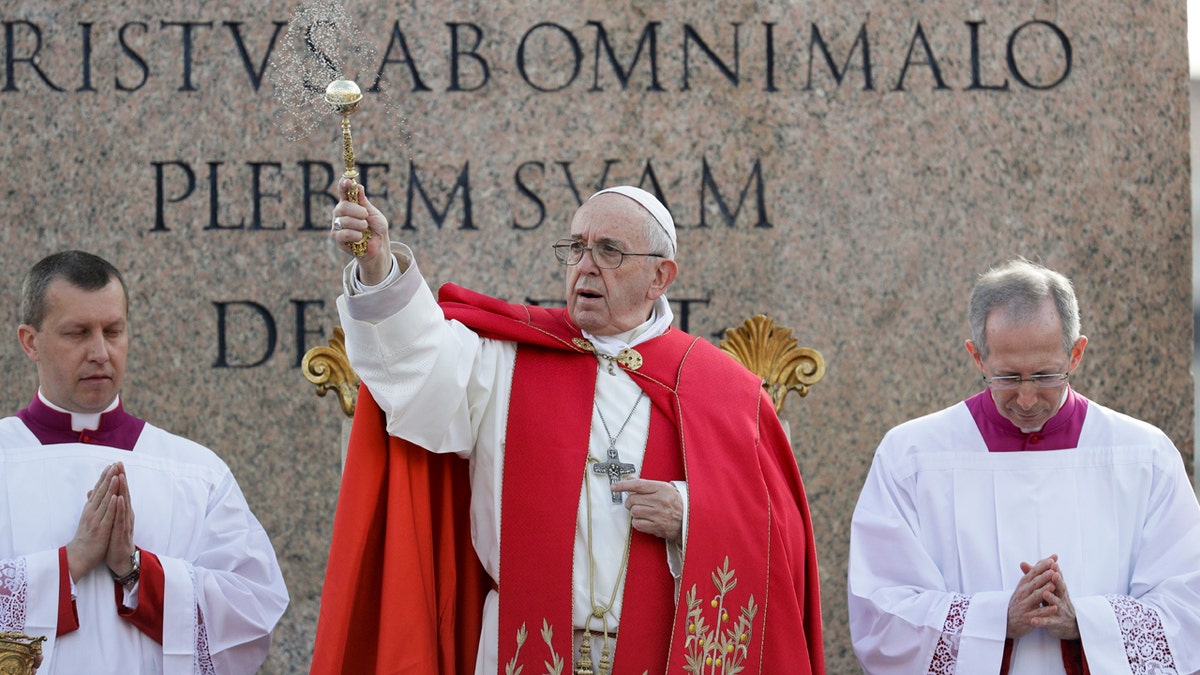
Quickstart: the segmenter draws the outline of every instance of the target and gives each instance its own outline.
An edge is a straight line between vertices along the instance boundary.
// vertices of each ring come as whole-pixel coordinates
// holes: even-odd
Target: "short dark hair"
[[[125,297],[126,310],[128,307],[128,291],[122,276],[117,268],[99,256],[79,250],[69,250],[52,254],[41,259],[30,269],[22,283],[20,313],[20,322],[40,331],[48,309],[46,295],[50,284],[57,279],[62,279],[83,290],[96,291],[103,289],[114,279],[120,283]]]

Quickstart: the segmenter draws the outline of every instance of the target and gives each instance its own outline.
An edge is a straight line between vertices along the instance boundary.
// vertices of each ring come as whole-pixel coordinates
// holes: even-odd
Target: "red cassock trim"
[[[1090,670],[1087,663],[1085,654],[1080,640],[1061,640],[1060,649],[1066,675],[1090,675]],[[999,675],[1007,675],[1010,671],[1012,657],[1016,642],[1011,638],[1006,638]]]
[[[131,623],[147,636],[161,644],[163,632],[165,573],[159,560],[154,554],[142,549],[140,555],[140,569],[138,585],[138,607],[133,610],[122,605],[124,591],[120,585],[114,582],[114,586],[119,615]]]
[[[65,545],[58,550],[60,578],[56,638],[79,629],[79,623],[76,603],[71,593],[71,582],[68,559]]]

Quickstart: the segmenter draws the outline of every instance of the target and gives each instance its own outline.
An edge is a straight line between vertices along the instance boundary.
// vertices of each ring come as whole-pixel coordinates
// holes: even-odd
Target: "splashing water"
[[[370,94],[374,100],[363,104],[382,109],[396,127],[402,130],[406,124],[396,105],[390,102],[386,82],[381,79],[377,81],[378,51],[366,42],[340,0],[309,0],[299,5],[289,23],[271,70],[275,87],[275,97],[282,107],[274,113],[275,124],[289,140],[297,141],[309,136],[319,125],[328,125],[334,111],[324,98],[327,85],[336,79],[347,79],[359,82],[365,94]]]

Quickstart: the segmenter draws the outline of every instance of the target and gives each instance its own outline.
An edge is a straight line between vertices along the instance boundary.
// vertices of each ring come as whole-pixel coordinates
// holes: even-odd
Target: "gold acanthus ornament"
[[[825,372],[825,362],[820,353],[814,349],[797,346],[797,340],[792,337],[792,330],[777,325],[773,319],[760,314],[747,319],[741,326],[726,331],[725,337],[718,346],[737,360],[749,370],[759,376],[772,400],[777,413],[781,413],[787,393],[794,390],[802,397],[809,393],[809,387],[821,380]]]
[[[337,393],[342,410],[347,417],[353,417],[356,401],[359,378],[350,365],[346,351],[344,330],[339,326],[335,326],[328,347],[319,346],[309,349],[303,357],[301,367],[306,379],[317,387],[317,395],[324,396],[330,389]]]

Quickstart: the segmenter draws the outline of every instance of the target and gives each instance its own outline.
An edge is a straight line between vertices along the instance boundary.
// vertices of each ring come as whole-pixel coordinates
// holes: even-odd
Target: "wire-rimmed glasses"
[[[1035,387],[1042,389],[1050,389],[1058,387],[1064,384],[1069,376],[1070,372],[1037,374],[1026,378],[1016,375],[983,377],[984,382],[993,389],[1001,391],[1012,391],[1017,389],[1025,382],[1032,382]]]
[[[623,262],[624,257],[630,256],[649,257],[663,257],[663,254],[651,253],[631,253],[623,251],[613,244],[600,242],[592,246],[585,246],[582,242],[566,239],[562,239],[552,245],[557,260],[564,265],[577,265],[585,252],[591,252],[592,258],[597,267],[603,269],[614,269],[619,267]]]

